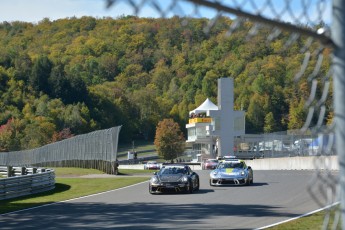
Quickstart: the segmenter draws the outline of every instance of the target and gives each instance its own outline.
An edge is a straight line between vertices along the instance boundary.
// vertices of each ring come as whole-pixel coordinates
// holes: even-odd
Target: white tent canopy
[[[200,106],[192,111],[189,112],[190,115],[194,113],[195,114],[197,114],[202,112],[206,112],[210,110],[218,110],[218,106],[215,105],[212,101],[207,98]]]

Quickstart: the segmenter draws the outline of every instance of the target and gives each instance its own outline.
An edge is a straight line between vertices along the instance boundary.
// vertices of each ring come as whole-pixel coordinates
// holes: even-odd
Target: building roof
[[[218,110],[218,106],[216,106],[208,97],[200,106],[192,111],[189,112],[189,114],[195,113],[195,114],[203,112],[206,112],[210,110]]]

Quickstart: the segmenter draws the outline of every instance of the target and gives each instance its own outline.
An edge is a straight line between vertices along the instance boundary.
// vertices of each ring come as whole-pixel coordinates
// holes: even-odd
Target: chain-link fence
[[[164,1],[154,0],[127,0],[123,1],[107,0],[107,7],[115,7],[125,3],[131,8],[134,15],[140,16],[149,8],[154,10],[159,17],[169,17],[175,15],[185,17],[184,24],[188,25],[188,18],[195,17],[206,17],[210,19],[208,25],[203,29],[206,34],[217,24],[217,20],[222,16],[227,16],[234,20],[225,35],[230,37],[239,30],[243,30],[242,24],[248,21],[253,22],[253,26],[248,30],[245,39],[249,42],[263,30],[269,30],[266,43],[271,43],[282,34],[288,38],[280,51],[287,50],[295,44],[303,44],[300,52],[304,57],[294,79],[297,87],[306,82],[309,86],[310,91],[305,103],[307,114],[304,124],[300,131],[302,135],[308,131],[312,137],[320,140],[319,146],[327,146],[316,151],[320,157],[316,161],[316,165],[327,165],[327,157],[335,152],[338,156],[340,168],[340,194],[344,193],[345,182],[344,177],[345,160],[342,151],[335,151],[334,144],[337,138],[336,149],[341,150],[345,149],[344,132],[343,134],[345,108],[343,100],[345,96],[345,82],[341,78],[345,75],[344,50],[345,38],[344,27],[345,1],[339,0],[283,0],[279,1],[267,0],[260,1],[256,0],[236,0],[231,1],[219,0],[179,0]],[[330,173],[320,173],[321,169],[315,173],[313,180],[331,181],[314,188],[317,183],[310,183],[310,191],[316,189],[321,190],[322,194],[326,194],[326,202],[321,204],[320,199],[316,201],[323,206],[331,205],[340,199],[337,195],[338,182],[330,179]],[[325,50],[332,53],[332,65],[326,71],[321,67],[330,59],[325,58]],[[259,141],[251,141],[258,148],[273,148],[273,141],[267,141],[261,147]],[[334,115],[332,124],[325,125],[327,110],[333,110]],[[287,140],[281,140],[278,145],[282,148],[292,148],[294,143]],[[303,147],[308,138],[300,138],[301,155],[305,153]],[[323,227],[327,229],[331,212],[327,212]],[[340,225],[339,216],[335,216],[333,227]],[[343,197],[341,194],[342,211],[345,207]],[[333,105],[325,104],[329,99],[333,100]],[[342,225],[345,230],[345,220]],[[322,143],[325,139],[328,144]],[[329,93],[333,87],[333,92]],[[288,142],[289,147],[285,146]]]
[[[234,156],[244,159],[275,158],[291,157],[322,156],[336,156],[335,147],[330,139],[330,135],[321,135],[301,133],[299,132],[282,131],[282,132],[259,134],[248,134],[240,136],[236,136],[234,139],[234,147],[233,152]],[[203,150],[203,145],[202,143],[199,150],[196,149],[187,151],[192,159],[197,159],[197,155],[208,156],[207,158],[217,158],[216,154],[205,154],[205,151],[208,151],[208,144],[204,144],[206,146]]]
[[[0,152],[0,165],[15,166],[48,166],[52,167],[56,166],[63,167],[69,167],[92,168],[101,170],[110,174],[116,174],[118,139],[121,126],[108,129],[95,131],[87,134],[80,135],[34,149],[12,152]]]
[[[205,33],[209,33],[222,16],[231,18],[232,22],[227,31],[226,36],[230,37],[239,30],[243,31],[243,24],[249,21],[253,22],[253,26],[249,28],[244,39],[249,42],[263,31],[269,31],[267,38],[267,43],[272,43],[283,34],[288,38],[278,52],[284,52],[298,42],[300,48],[300,54],[304,57],[294,78],[297,87],[307,82],[310,91],[306,98],[305,107],[307,114],[304,124],[300,131],[301,138],[287,139],[267,136],[262,140],[258,140],[253,136],[246,140],[238,140],[238,147],[267,151],[277,148],[287,150],[299,145],[300,154],[310,154],[309,144],[307,153],[303,147],[309,138],[303,136],[308,132],[311,137],[320,141],[319,146],[326,146],[317,150],[318,159],[314,164],[319,165],[327,165],[327,156],[337,153],[339,161],[339,183],[333,179],[331,173],[320,173],[321,169],[316,171],[309,188],[311,195],[322,206],[332,205],[336,201],[340,200],[342,213],[345,220],[345,202],[344,198],[345,184],[345,152],[341,151],[345,148],[345,135],[343,129],[345,125],[345,81],[341,79],[345,74],[345,25],[345,1],[339,0],[282,0],[278,1],[270,0],[235,0],[231,1],[219,0],[124,0],[105,0],[108,7],[117,7],[124,3],[132,9],[132,13],[139,16],[147,9],[153,10],[160,17],[169,17],[175,15],[186,18],[182,23],[187,26],[190,17],[209,17],[208,23],[203,29]],[[118,137],[120,126],[79,136],[32,150],[15,152],[7,153],[0,153],[0,165],[7,165],[26,166],[31,165],[56,164],[60,166],[70,166],[96,168],[109,173],[114,173],[114,164],[116,160]],[[327,110],[333,110],[333,124],[325,125]],[[325,56],[326,52],[332,52],[332,65],[326,69],[322,68],[329,61]],[[324,202],[312,195],[315,189],[320,190],[325,196]],[[328,227],[330,220],[331,207],[325,216],[324,229]],[[334,219],[334,228],[340,225],[339,214]],[[327,104],[331,96],[333,101],[332,105]],[[342,228],[345,229],[345,221],[342,220]],[[241,143],[250,143],[250,146],[241,145]],[[314,181],[322,181],[321,185]],[[294,143],[299,140],[298,145]]]
[[[274,158],[283,157],[306,156],[316,156],[320,154],[321,150],[319,143],[319,137],[311,135],[292,134],[288,134],[285,132],[283,133],[256,134],[240,136],[235,138],[235,142],[234,155],[244,158]],[[332,151],[331,155],[335,154]]]

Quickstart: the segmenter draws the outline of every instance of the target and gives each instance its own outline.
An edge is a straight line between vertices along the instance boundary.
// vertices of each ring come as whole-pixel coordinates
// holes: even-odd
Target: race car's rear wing
[[[239,159],[235,156],[219,156],[218,155],[217,160],[233,160],[231,159],[236,160],[237,160]]]

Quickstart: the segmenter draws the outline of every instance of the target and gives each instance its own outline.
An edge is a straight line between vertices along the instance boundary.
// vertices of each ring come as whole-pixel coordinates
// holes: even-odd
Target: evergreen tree
[[[37,92],[41,91],[45,93],[49,93],[49,87],[48,80],[53,66],[52,63],[47,56],[43,55],[42,55],[34,62],[30,77],[29,82],[32,88]]]

